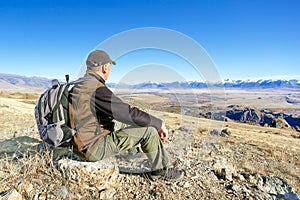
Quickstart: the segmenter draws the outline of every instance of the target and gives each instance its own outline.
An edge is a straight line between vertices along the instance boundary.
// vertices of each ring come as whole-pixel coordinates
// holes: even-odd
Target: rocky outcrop
[[[263,199],[261,200],[270,199],[295,200],[299,200],[299,198],[292,187],[288,184],[286,180],[275,176],[261,176],[256,173],[244,173],[240,174],[236,174],[235,176],[239,176],[240,180],[241,178],[244,182],[238,183],[234,181],[226,186],[227,190],[232,191],[235,195],[241,199]]]
[[[261,113],[261,112],[251,108],[246,107],[234,106],[228,106],[228,109],[226,113],[226,116],[231,119],[234,120],[242,122],[249,122],[260,123],[262,114]]]
[[[93,191],[94,195],[98,199],[112,199],[115,193],[117,185],[117,179],[119,171],[113,159],[96,162],[86,162],[82,160],[77,156],[67,147],[59,147],[54,149],[46,143],[36,139],[26,136],[22,136],[3,141],[0,144],[0,180],[10,181],[10,185],[5,184],[4,187],[0,186],[0,199],[14,200],[19,199],[74,199],[92,196],[84,191]],[[86,193],[86,195],[77,195],[76,193]],[[19,173],[21,176],[14,176]]]
[[[300,118],[282,113],[275,113],[269,110],[259,110],[252,108],[235,105],[227,106],[226,117],[229,119],[245,123],[252,123],[259,124],[263,126],[269,126],[279,128],[292,128],[290,127],[297,129],[297,127],[300,127]],[[207,113],[203,116],[210,118],[211,113]],[[215,116],[220,116],[216,112]]]

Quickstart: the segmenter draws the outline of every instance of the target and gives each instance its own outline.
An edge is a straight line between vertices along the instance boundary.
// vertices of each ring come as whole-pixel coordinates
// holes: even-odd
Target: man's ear
[[[103,75],[106,71],[106,66],[105,65],[101,65],[101,71]]]
[[[103,74],[107,72],[107,64],[103,64],[105,65],[102,65],[101,70],[102,68],[102,72]]]

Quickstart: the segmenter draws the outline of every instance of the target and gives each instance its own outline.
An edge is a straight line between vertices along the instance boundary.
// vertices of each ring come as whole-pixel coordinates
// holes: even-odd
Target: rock
[[[47,194],[46,193],[43,193],[39,194],[37,199],[40,200],[46,200],[47,198]]]
[[[179,127],[178,128],[179,131],[188,132],[188,129],[184,127],[181,126]]]
[[[44,142],[39,143],[36,147],[36,148],[38,152],[51,152],[53,156],[53,160],[56,161],[63,158],[69,158],[73,160],[82,161],[82,159],[70,149],[68,145],[62,146],[57,147],[55,148],[47,143],[47,142],[42,141]]]
[[[116,192],[117,191],[113,188],[109,188],[105,190],[103,190],[100,194],[100,199],[105,199],[105,200],[109,199],[113,199],[113,197]]]
[[[58,198],[64,199],[69,197],[69,192],[67,188],[65,187],[67,186],[61,186],[57,188],[54,190],[54,195]]]
[[[210,131],[211,136],[212,135],[219,136],[220,134],[218,130],[214,129]]]
[[[6,104],[2,103],[0,103],[0,107],[3,108],[9,108],[10,106]]]
[[[273,176],[260,176],[259,174],[255,173],[244,173],[243,175],[246,179],[248,182],[252,184],[251,188],[257,188],[257,189],[253,195],[254,195],[256,199],[276,199],[295,200],[299,200],[299,198],[292,187],[287,183],[287,181],[281,178]]]
[[[241,193],[242,193],[245,199],[249,199],[249,197],[251,193],[251,191],[244,186],[241,188]]]
[[[220,136],[224,137],[232,135],[231,134],[231,132],[226,128],[224,129],[222,129]]]
[[[299,116],[295,116],[289,115],[287,116],[283,116],[285,121],[292,127],[296,128],[298,126],[299,128],[300,124],[300,118]]]
[[[21,200],[23,199],[22,196],[16,189],[12,188],[7,191],[1,194],[0,193],[1,200]]]
[[[36,149],[35,147],[40,141],[34,138],[33,138],[26,136],[23,136],[19,137],[6,140],[2,142],[0,142],[0,154],[6,153],[10,154],[11,153],[20,152],[24,152],[28,150],[30,150],[31,151]]]
[[[61,172],[63,176],[67,179],[73,180],[77,182],[79,186],[90,188],[95,188],[100,192],[100,196],[103,196],[104,200],[107,197],[112,197],[115,193],[115,188],[117,185],[117,179],[119,172],[118,168],[115,165],[112,160],[104,160],[96,162],[84,162],[76,161],[68,159],[62,159],[58,161],[58,168]]]
[[[213,165],[213,171],[219,180],[220,179],[232,181],[232,175],[234,172],[235,171],[232,165],[227,163],[226,159],[222,157],[219,157],[215,162]]]
[[[19,191],[23,193],[23,192],[27,195],[25,196],[32,197],[34,196],[33,192],[34,192],[33,190],[34,188],[32,184],[28,181],[24,181],[20,183],[17,188],[18,190]]]
[[[239,173],[236,172],[235,174],[234,172],[232,176],[238,180],[241,181],[245,181],[245,180],[244,176]]]
[[[278,199],[291,200],[299,200],[299,198],[292,187],[288,184],[285,180],[278,177],[270,176],[262,176],[256,173],[244,172],[241,176],[245,177],[245,180],[241,180],[237,182],[236,180],[235,180],[225,187],[228,191],[232,191],[233,194],[240,197],[242,199],[262,199],[260,200],[269,199],[273,199],[280,200]],[[236,173],[234,177],[238,177]]]
[[[226,188],[236,192],[240,192],[241,190],[240,186],[236,184],[231,184],[226,187]]]
[[[270,127],[281,128],[289,128],[291,127],[285,119],[281,117],[277,117],[279,118],[274,118],[270,124],[269,123]]]
[[[191,186],[189,182],[185,182],[183,186],[183,188],[189,188]]]
[[[230,131],[226,128],[224,129],[222,129],[220,133],[218,130],[214,129],[210,131],[210,134],[216,136],[226,137],[231,135]]]
[[[262,184],[263,179],[262,178],[259,174],[255,173],[254,173],[250,175],[249,175],[248,179],[250,183],[255,184],[253,185],[258,185]]]
[[[287,182],[287,181],[281,178],[273,176],[264,176],[263,178],[262,176],[262,181],[258,182],[257,187],[261,190],[272,195],[275,195],[277,198],[277,196],[281,198],[285,197],[289,197],[289,199],[294,200],[299,199],[299,198],[292,187]]]
[[[287,193],[283,195],[282,194],[278,194],[276,197],[277,200],[299,200],[299,198],[297,194],[293,192],[294,193]]]

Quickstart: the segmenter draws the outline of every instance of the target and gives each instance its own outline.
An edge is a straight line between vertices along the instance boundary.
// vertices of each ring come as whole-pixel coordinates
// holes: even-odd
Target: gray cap
[[[101,50],[96,50],[92,52],[91,52],[88,57],[86,61],[87,68],[88,67],[95,67],[108,63],[110,63],[114,65],[116,64],[115,61],[112,61],[109,56],[105,51]]]

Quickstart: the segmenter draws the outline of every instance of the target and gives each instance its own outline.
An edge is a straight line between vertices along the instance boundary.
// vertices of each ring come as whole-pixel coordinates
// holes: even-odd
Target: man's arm
[[[101,87],[96,90],[95,97],[95,105],[96,111],[99,111],[108,115],[121,122],[134,126],[139,126],[143,127],[148,126],[152,126],[154,127],[164,135],[166,135],[166,129],[165,127],[162,131],[161,129],[163,128],[162,124],[162,120],[159,119],[135,107],[132,107],[128,104],[124,102],[119,98],[114,95],[107,87]]]

